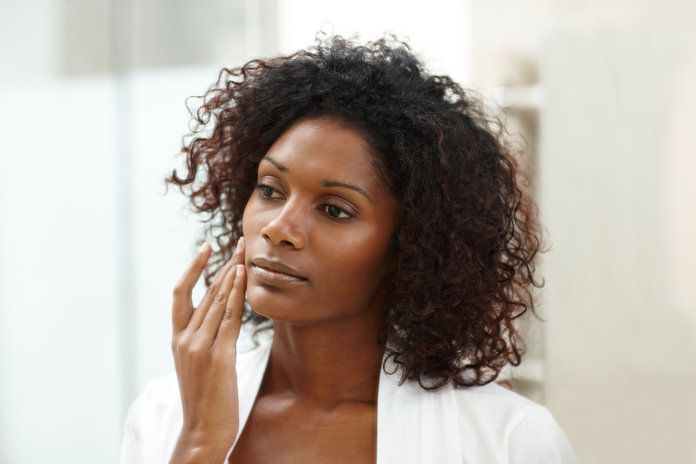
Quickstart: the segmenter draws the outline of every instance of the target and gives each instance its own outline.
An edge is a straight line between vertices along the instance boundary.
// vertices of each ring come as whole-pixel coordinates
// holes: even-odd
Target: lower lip
[[[271,271],[267,269],[252,265],[251,271],[254,277],[263,283],[271,285],[275,285],[296,284],[306,282],[306,279],[301,278],[278,272]]]

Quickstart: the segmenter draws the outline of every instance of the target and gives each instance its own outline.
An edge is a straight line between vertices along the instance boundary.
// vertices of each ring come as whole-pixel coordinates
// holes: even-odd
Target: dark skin
[[[378,384],[384,347],[377,343],[377,335],[385,316],[389,279],[396,259],[389,246],[399,214],[399,201],[373,167],[370,147],[359,133],[327,117],[299,119],[275,141],[258,167],[258,185],[247,202],[243,219],[244,244],[229,263],[244,262],[244,279],[233,278],[239,271],[230,263],[211,287],[209,300],[230,308],[232,335],[237,334],[241,310],[235,293],[245,289],[248,302],[259,313],[273,320],[274,334],[269,361],[256,401],[230,459],[231,463],[279,462],[283,463],[376,462],[376,409]],[[238,429],[232,418],[238,401],[236,387],[230,389],[230,361],[206,367],[220,373],[207,375],[209,383],[217,375],[235,398],[227,398],[213,387],[214,393],[233,407],[221,412],[204,399],[205,388],[195,386],[199,381],[191,374],[193,362],[184,349],[176,364],[180,385],[192,385],[187,399],[182,386],[182,401],[191,411],[189,420],[184,406],[184,425],[171,462],[194,462],[198,459],[222,460]],[[292,273],[304,278],[278,284],[254,264],[258,257],[273,258],[294,269]],[[197,278],[195,268],[184,276],[183,294],[191,294],[187,286]],[[222,348],[237,342],[229,337],[218,341]],[[221,317],[219,335],[229,320]],[[208,261],[204,252],[198,263]],[[224,359],[210,351],[212,359]]]

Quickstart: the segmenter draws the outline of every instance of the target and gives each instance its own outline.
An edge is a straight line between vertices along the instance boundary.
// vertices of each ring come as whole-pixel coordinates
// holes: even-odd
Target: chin
[[[302,322],[306,320],[301,316],[307,316],[306,312],[302,311],[296,307],[297,299],[290,296],[271,287],[257,286],[247,287],[246,298],[247,302],[252,309],[257,313],[269,319],[281,321],[294,322]]]

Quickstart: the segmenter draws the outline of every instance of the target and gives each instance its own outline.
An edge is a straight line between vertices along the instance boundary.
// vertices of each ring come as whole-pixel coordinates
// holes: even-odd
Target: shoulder
[[[459,422],[463,435],[468,436],[477,435],[482,443],[489,443],[496,447],[501,455],[508,455],[503,461],[515,464],[570,464],[575,463],[574,451],[568,439],[549,410],[545,407],[523,396],[495,383],[482,386],[466,388],[451,388],[458,407]]]

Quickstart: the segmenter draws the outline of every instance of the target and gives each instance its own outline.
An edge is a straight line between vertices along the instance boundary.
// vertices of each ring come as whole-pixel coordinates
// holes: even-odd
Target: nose
[[[304,247],[305,243],[305,234],[304,229],[301,225],[306,223],[307,218],[304,218],[302,214],[303,207],[295,202],[287,201],[284,205],[271,220],[260,230],[263,237],[278,246],[289,246],[296,249],[300,249]]]

